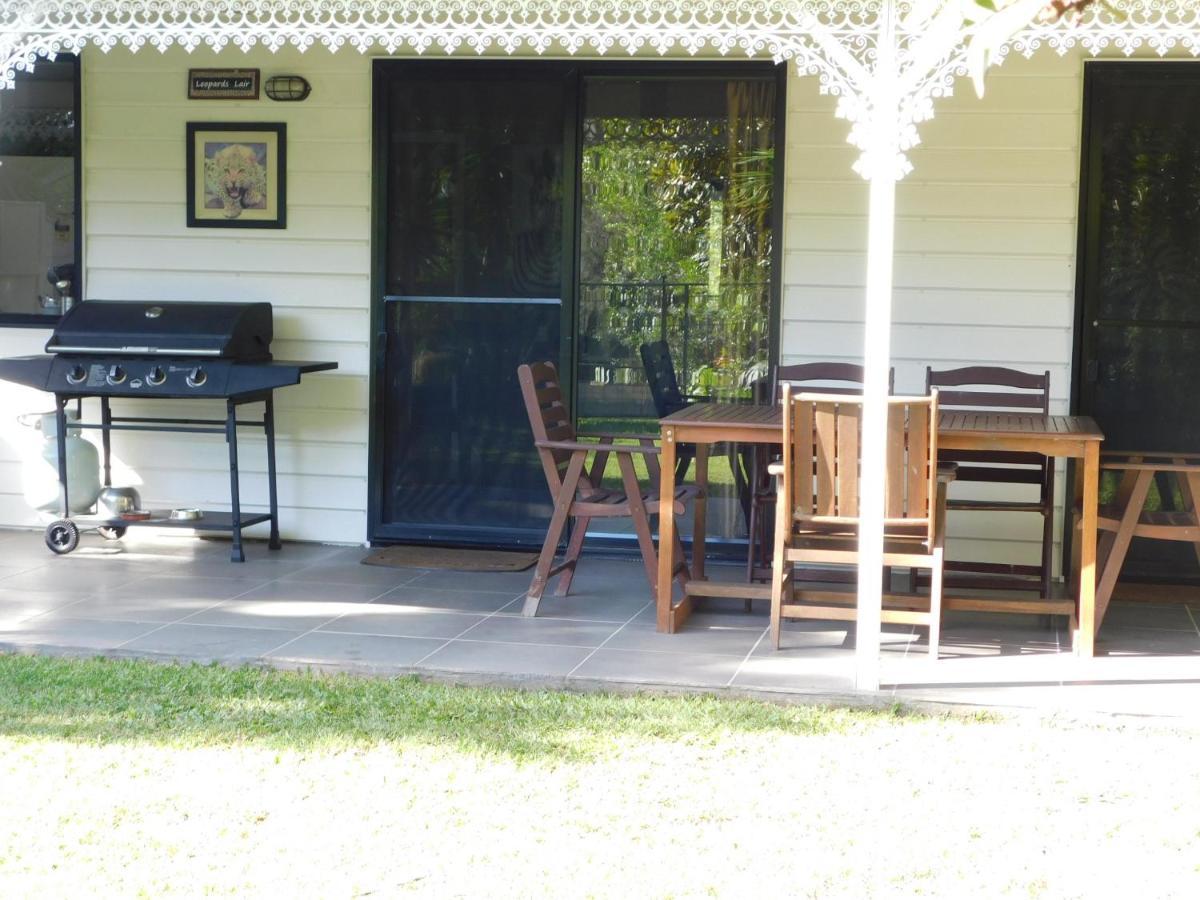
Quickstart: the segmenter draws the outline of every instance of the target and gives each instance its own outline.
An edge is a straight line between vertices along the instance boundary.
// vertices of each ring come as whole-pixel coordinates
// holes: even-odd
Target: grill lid
[[[247,361],[271,360],[270,346],[273,336],[272,308],[270,303],[160,302],[88,300],[80,303],[63,316],[45,348],[49,353],[112,353],[153,356],[157,355],[218,357]]]

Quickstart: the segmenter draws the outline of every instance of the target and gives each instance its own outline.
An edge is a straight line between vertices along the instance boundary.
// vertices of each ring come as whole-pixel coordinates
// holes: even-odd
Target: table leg
[[[708,474],[709,444],[697,443],[695,455],[696,480],[700,495],[694,500],[694,516],[691,578],[698,580],[705,580],[706,507],[708,487]]]
[[[672,632],[671,610],[673,597],[673,581],[675,530],[673,500],[675,489],[676,447],[673,428],[663,425],[661,437],[659,531],[658,564],[656,600],[656,629],[660,632]]]
[[[1078,656],[1093,657],[1097,625],[1095,604],[1096,596],[1096,567],[1099,467],[1099,444],[1095,441],[1087,441],[1084,446],[1082,508],[1080,543],[1079,600],[1078,627],[1073,648]]]

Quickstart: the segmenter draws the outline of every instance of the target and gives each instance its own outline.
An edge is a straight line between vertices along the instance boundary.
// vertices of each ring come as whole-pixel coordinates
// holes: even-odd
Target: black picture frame
[[[286,123],[236,122],[187,122],[186,127],[186,180],[187,228],[227,228],[286,229],[286,201],[287,165]],[[216,171],[222,164],[218,157],[224,153],[232,171],[224,182]]]

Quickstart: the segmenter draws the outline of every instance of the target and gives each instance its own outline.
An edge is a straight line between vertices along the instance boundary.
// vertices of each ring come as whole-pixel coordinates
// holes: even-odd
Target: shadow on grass
[[[659,740],[713,743],[738,733],[829,734],[897,719],[901,711],[852,710],[811,706],[780,706],[761,702],[700,696],[625,696],[500,689],[425,683],[411,677],[387,679],[140,661],[0,655],[0,734],[17,738],[70,740],[83,743],[144,743],[187,746],[250,743],[293,749],[411,743],[437,744],[520,759],[587,759],[606,753],[622,743]]]

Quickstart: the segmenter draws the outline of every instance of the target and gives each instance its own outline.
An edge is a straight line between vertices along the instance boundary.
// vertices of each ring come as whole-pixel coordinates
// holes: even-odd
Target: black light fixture
[[[302,101],[311,94],[311,85],[304,77],[296,75],[281,75],[268,78],[265,84],[265,93],[272,100],[284,102]]]

